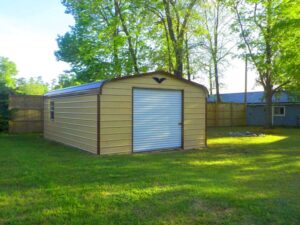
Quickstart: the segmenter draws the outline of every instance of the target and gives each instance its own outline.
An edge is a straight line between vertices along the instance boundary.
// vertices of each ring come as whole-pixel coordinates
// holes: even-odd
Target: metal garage
[[[44,104],[44,134],[45,138],[59,142],[97,154],[129,153],[168,149],[198,149],[206,146],[206,105],[207,89],[202,85],[180,78],[168,73],[159,71],[155,72],[100,81],[88,84],[53,91],[46,94]]]

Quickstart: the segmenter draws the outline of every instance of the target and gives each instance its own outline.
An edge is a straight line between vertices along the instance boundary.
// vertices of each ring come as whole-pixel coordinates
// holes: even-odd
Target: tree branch
[[[255,23],[257,27],[259,27],[263,35],[265,36],[265,31],[263,27],[257,20],[257,3],[255,3],[254,10],[254,23]]]
[[[190,17],[192,8],[193,8],[197,0],[192,0],[189,5],[187,9],[187,13],[185,14],[183,22],[181,28],[179,35],[179,37],[182,37],[185,31],[189,17]]]
[[[273,94],[282,90],[283,87],[291,82],[290,80],[289,80],[285,82],[280,85],[274,89],[273,90]]]
[[[245,44],[246,44],[249,54],[250,57],[255,66],[256,66],[257,70],[259,70],[258,64],[257,63],[255,59],[254,60],[254,55],[251,48],[250,44],[247,39],[244,28],[241,18],[240,14],[238,10],[238,3],[234,5],[234,8],[237,18],[241,31],[241,34]],[[259,71],[258,71],[259,73],[261,72]]]

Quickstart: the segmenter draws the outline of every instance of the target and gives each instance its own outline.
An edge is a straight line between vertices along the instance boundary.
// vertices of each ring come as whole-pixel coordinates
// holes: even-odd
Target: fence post
[[[233,103],[230,103],[230,125],[232,128],[233,124],[233,106],[232,108],[233,104],[232,106]]]
[[[218,125],[218,106],[217,108],[218,103],[216,101],[215,106],[215,114],[214,123],[217,128]]]

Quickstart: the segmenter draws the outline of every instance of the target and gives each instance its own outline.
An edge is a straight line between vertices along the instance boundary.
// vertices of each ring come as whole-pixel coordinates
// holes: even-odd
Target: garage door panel
[[[178,148],[182,146],[181,124],[182,120],[182,92],[177,90],[140,89],[134,89],[133,96],[133,150],[136,152],[145,151],[168,148]]]

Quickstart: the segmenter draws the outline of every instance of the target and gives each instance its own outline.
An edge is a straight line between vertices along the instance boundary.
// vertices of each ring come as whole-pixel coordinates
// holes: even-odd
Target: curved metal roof
[[[206,87],[202,85],[192,81],[187,80],[183,78],[177,77],[173,75],[170,73],[163,71],[154,71],[156,72],[143,73],[141,74],[128,76],[118,77],[111,79],[103,80],[91,83],[75,86],[65,88],[51,91],[47,93],[44,95],[45,97],[56,96],[73,94],[78,93],[82,93],[88,92],[94,90],[99,90],[99,94],[100,93],[103,85],[108,82],[116,81],[125,79],[129,79],[143,76],[160,75],[164,75],[169,76],[175,79],[177,79],[190,84],[198,87],[204,90],[207,96],[208,92],[208,91]]]
[[[43,96],[51,96],[64,94],[74,92],[80,92],[89,90],[94,89],[100,89],[102,85],[103,85],[106,80],[101,80],[96,82],[84,84],[83,85],[73,86],[65,88],[54,90],[47,93]]]

